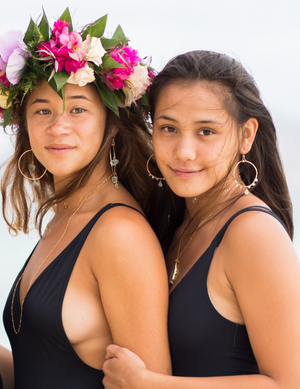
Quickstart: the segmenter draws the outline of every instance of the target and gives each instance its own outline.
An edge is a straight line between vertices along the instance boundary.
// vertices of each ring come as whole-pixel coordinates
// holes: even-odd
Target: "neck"
[[[212,216],[218,213],[228,205],[228,202],[237,197],[242,193],[240,189],[236,187],[236,186],[233,180],[228,180],[228,182],[226,181],[224,185],[214,190],[214,188],[194,198],[185,198],[186,206],[186,216],[188,223],[192,220],[196,220],[198,222],[206,218],[209,214],[213,214]]]
[[[57,204],[56,213],[57,217],[62,215],[78,206],[78,205],[82,199],[86,198],[85,202],[87,206],[94,198],[99,196],[99,192],[102,196],[104,188],[101,188],[103,182],[111,173],[110,169],[108,166],[104,169],[99,167],[95,168],[93,172],[86,183],[81,187],[71,194],[61,202]],[[61,180],[55,184],[55,191],[62,190],[66,183],[71,181],[63,181]]]

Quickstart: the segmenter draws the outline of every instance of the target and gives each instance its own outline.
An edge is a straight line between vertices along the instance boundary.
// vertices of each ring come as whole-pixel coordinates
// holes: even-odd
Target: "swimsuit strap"
[[[266,213],[272,216],[278,220],[287,232],[288,234],[288,230],[283,222],[273,211],[266,207],[262,206],[251,206],[246,208],[242,209],[229,218],[229,219],[218,233],[214,239],[214,243],[218,246],[220,243],[228,227],[233,220],[239,215],[246,212],[253,211],[258,211]]]

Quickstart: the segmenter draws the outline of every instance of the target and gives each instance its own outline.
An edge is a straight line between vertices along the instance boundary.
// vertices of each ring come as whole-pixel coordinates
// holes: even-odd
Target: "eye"
[[[205,136],[209,136],[214,134],[214,132],[212,130],[208,129],[204,129],[200,131],[199,134]]]
[[[166,126],[162,127],[162,129],[164,132],[171,133],[175,133],[176,131],[176,129],[174,127],[170,126]]]
[[[70,112],[73,113],[78,114],[82,113],[86,111],[85,109],[81,108],[77,107],[79,108],[75,108]]]
[[[51,111],[47,109],[40,109],[42,110],[38,110],[36,113],[40,115],[47,115],[51,114]]]

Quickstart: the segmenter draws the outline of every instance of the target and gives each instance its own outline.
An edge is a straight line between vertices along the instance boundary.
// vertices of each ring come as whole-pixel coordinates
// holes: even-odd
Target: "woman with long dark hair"
[[[152,184],[144,174],[143,168],[151,153],[149,132],[145,124],[148,104],[147,91],[152,79],[152,72],[133,49],[119,26],[111,39],[103,38],[106,16],[87,26],[80,33],[74,32],[68,9],[50,30],[45,14],[39,24],[31,22],[24,36],[19,31],[13,31],[0,38],[1,98],[3,125],[12,124],[15,135],[15,151],[6,168],[1,185],[4,218],[11,231],[27,233],[33,225],[40,230],[41,238],[13,284],[4,312],[4,323],[12,348],[14,363],[15,389],[102,388],[103,365],[106,346],[113,342],[130,348],[144,359],[152,370],[163,373],[170,371],[170,363],[167,334],[167,304],[168,298],[167,275],[161,247],[145,216]],[[44,229],[42,224],[49,210],[53,216]]]
[[[172,204],[172,198],[179,202],[176,209],[168,208],[168,214],[160,213],[162,241],[165,248],[170,287],[169,308],[169,337],[173,376],[166,376],[151,372],[145,363],[129,350],[113,345],[108,346],[104,367],[106,389],[127,388],[151,388],[252,389],[256,388],[273,389],[300,388],[300,267],[291,240],[293,236],[292,207],[278,150],[274,123],[261,98],[255,82],[238,61],[218,52],[194,51],[176,57],[158,74],[151,88],[151,107],[153,126],[153,146],[159,173],[148,169],[153,176],[166,181],[165,197]]]

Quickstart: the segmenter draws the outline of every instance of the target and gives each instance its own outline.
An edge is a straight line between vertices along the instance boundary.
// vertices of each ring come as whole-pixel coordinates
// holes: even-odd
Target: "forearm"
[[[179,377],[162,375],[145,370],[142,375],[138,378],[134,388],[145,389],[183,389],[181,388],[188,389],[280,389],[288,386],[281,386],[270,377],[263,375],[251,375],[216,377]],[[287,387],[292,388],[292,385]]]
[[[13,364],[13,360],[11,351],[7,349],[2,346],[0,346],[0,370],[2,378],[4,389],[13,389],[14,387],[14,377]]]

